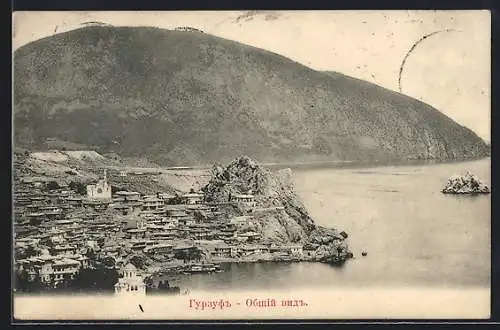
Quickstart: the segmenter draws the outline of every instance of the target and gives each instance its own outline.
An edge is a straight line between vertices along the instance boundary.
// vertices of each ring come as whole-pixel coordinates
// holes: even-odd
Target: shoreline
[[[290,258],[276,257],[249,256],[245,257],[236,258],[224,257],[214,257],[208,260],[197,261],[189,263],[185,263],[167,266],[169,265],[160,266],[162,265],[151,266],[145,269],[147,276],[152,278],[173,275],[189,276],[193,273],[186,272],[184,268],[194,265],[203,264],[214,264],[218,265],[239,264],[273,263],[282,263],[286,264],[291,263],[300,263],[304,262],[311,263],[318,263],[329,264],[333,266],[341,267],[351,258],[347,256],[341,257],[337,264],[332,262],[327,262],[318,260],[313,257],[303,257]],[[208,271],[206,272],[199,272],[203,274],[215,273],[218,271]],[[151,269],[153,267],[156,269]]]
[[[478,161],[491,158],[491,155],[487,155],[489,156],[458,159],[439,160],[439,159],[391,160],[359,161],[321,161],[299,162],[263,163],[262,166],[269,169],[278,169],[289,168],[299,170],[303,168],[319,168],[350,169],[373,168],[397,166],[437,165],[463,163]],[[164,174],[179,172],[199,171],[202,172],[209,171],[214,165],[206,164],[208,165],[165,166],[151,167],[119,166],[110,166],[110,168],[127,168],[131,170],[148,172],[153,171],[157,172],[158,170],[167,171]]]

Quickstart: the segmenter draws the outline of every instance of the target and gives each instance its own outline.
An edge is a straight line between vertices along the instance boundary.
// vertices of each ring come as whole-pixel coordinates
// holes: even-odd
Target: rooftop
[[[129,263],[124,267],[125,272],[126,271],[136,271],[137,269],[133,264]]]

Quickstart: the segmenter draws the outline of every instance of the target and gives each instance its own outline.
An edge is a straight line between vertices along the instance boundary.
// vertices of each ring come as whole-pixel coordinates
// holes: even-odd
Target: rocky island
[[[442,193],[449,194],[487,194],[491,192],[487,185],[482,182],[478,177],[471,173],[468,170],[465,174],[461,175],[454,175],[447,181],[446,186],[442,189]]]

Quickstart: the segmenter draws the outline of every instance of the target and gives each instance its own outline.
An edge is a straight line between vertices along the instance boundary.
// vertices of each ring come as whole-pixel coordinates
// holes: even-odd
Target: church
[[[137,274],[137,268],[130,263],[124,267],[123,272],[123,277],[118,279],[118,282],[114,285],[115,290],[115,294],[120,295],[129,295],[138,296],[146,295],[146,286],[142,277]]]
[[[98,181],[95,185],[87,185],[87,197],[90,199],[101,199],[105,200],[113,198],[112,197],[112,192],[111,185],[108,183],[106,170],[104,170],[104,177],[103,179]]]

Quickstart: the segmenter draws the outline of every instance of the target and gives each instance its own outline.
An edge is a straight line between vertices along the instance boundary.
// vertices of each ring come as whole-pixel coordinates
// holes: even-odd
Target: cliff
[[[224,212],[234,216],[248,216],[254,219],[252,229],[260,233],[264,242],[281,244],[286,243],[297,243],[306,244],[316,251],[317,259],[321,260],[332,255],[340,254],[344,256],[348,253],[348,247],[345,241],[345,236],[337,230],[317,226],[305,207],[296,193],[291,178],[291,169],[286,169],[273,173],[248,157],[244,156],[237,158],[225,167],[218,165],[213,168],[211,179],[203,189],[206,202],[225,205]],[[232,204],[234,197],[242,194],[253,194],[256,205],[249,214],[247,208]]]
[[[455,175],[450,178],[443,189],[442,192],[446,194],[486,194],[490,193],[490,191],[486,184],[485,184],[476,176],[469,172],[465,173],[467,174],[461,175]]]
[[[38,150],[48,148],[56,142],[58,149],[92,149],[102,154],[115,153],[121,157],[144,158],[160,165],[200,165],[229,161],[244,153],[265,163],[321,161],[358,161],[362,162],[416,159],[450,160],[487,156],[488,148],[478,136],[430,106],[414,99],[369,83],[334,72],[320,72],[268,51],[203,33],[188,31],[172,31],[154,28],[136,27],[89,26],[42,39],[23,46],[14,52],[14,137],[16,145]]]

